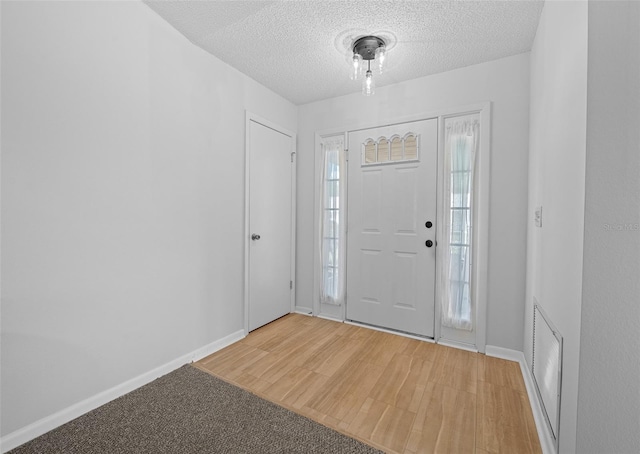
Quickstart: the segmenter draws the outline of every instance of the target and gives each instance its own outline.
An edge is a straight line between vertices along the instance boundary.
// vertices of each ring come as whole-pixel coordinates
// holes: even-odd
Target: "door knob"
[[[429,248],[433,246],[433,241],[431,240],[427,240],[425,243],[426,247],[430,247]]]
[[[251,235],[251,239],[255,241],[255,240],[259,240],[261,238],[259,234],[255,234],[255,233]]]
[[[433,224],[432,223],[431,221],[427,221],[425,224],[426,229],[427,228],[431,228]]]

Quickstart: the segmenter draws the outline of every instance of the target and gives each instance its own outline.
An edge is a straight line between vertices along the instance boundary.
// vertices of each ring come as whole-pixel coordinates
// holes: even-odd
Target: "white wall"
[[[527,287],[525,313],[524,351],[527,362],[531,365],[533,297],[535,297],[564,338],[564,354],[560,433],[560,452],[575,452],[575,443],[582,281],[586,136],[587,44],[587,2],[545,2],[531,54],[531,95],[530,136],[528,237],[527,246]],[[535,228],[533,222],[534,210],[538,205],[543,207],[542,228]]]
[[[589,5],[588,20],[589,30],[586,157],[586,192],[581,340],[578,399],[577,453],[637,453],[640,446],[640,303],[640,3],[635,1],[621,2],[594,2]]]
[[[529,88],[529,54],[528,53],[376,89],[375,96],[368,98],[359,94],[359,86],[354,85],[354,94],[299,106],[298,152],[298,187],[297,304],[301,307],[312,307],[313,290],[314,204],[314,133],[321,130],[346,128],[364,124],[369,125],[384,124],[399,118],[488,101],[492,102],[492,123],[489,282],[487,334],[487,344],[522,351],[522,327],[525,276],[526,215],[527,205],[527,172]]]
[[[193,45],[141,2],[2,2],[2,431],[3,436],[243,328],[244,109],[296,131],[298,108]]]

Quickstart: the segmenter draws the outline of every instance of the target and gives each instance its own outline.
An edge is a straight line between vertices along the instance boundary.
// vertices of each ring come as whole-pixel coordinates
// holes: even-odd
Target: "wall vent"
[[[534,298],[532,373],[537,391],[545,417],[558,453],[561,393],[563,338]]]

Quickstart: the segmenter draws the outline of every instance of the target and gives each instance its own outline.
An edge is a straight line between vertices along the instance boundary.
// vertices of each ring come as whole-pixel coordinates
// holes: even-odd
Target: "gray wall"
[[[587,51],[587,2],[546,2],[541,17],[531,54],[531,97],[529,167],[529,210],[527,218],[527,289],[525,306],[524,349],[525,358],[531,365],[533,297],[535,297],[564,338],[563,375],[560,432],[560,452],[575,452],[575,440],[580,344],[580,322],[582,278],[586,136]],[[542,229],[534,226],[534,208],[542,205]]]
[[[539,301],[564,338],[564,350],[560,439],[560,453],[636,453],[640,444],[640,337],[637,330],[640,325],[640,101],[640,3],[633,1],[623,2],[546,2],[531,54],[531,106],[527,267],[527,291],[524,334],[524,351],[527,362],[531,363],[532,297]],[[533,227],[533,210],[541,204],[543,208],[543,227]]]
[[[291,130],[297,130],[297,107],[196,47],[141,2],[2,2],[2,248],[1,432],[3,436],[209,344],[243,328],[244,135],[245,108]]]
[[[589,6],[589,37],[585,228],[579,389],[578,403],[577,453],[637,453],[640,448],[640,161],[640,3],[636,1],[621,2],[592,2]]]

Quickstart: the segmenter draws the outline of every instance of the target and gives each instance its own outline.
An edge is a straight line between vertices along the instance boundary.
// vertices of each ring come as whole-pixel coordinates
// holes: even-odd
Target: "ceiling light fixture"
[[[386,43],[382,38],[375,36],[366,36],[356,39],[352,46],[353,54],[352,61],[351,80],[359,80],[364,75],[362,82],[362,94],[368,96],[375,94],[375,81],[373,77],[372,66],[372,61],[377,72],[381,74],[383,70],[384,63],[386,58]],[[366,72],[364,69],[366,61]]]

